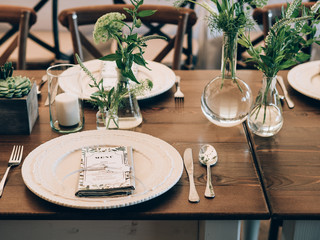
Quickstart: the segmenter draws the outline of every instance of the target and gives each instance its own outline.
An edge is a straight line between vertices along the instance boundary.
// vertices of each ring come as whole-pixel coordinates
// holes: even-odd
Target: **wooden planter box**
[[[28,95],[21,98],[13,98],[9,99],[5,98],[0,98],[0,134],[5,135],[23,135],[30,134],[37,118],[39,114],[37,93],[36,84],[34,83]]]

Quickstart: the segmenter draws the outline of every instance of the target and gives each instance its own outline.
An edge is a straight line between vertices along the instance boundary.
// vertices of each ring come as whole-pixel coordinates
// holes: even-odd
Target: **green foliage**
[[[28,94],[30,90],[32,85],[30,79],[26,77],[18,76],[16,76],[12,77],[13,69],[11,61],[6,63],[0,67],[0,97],[11,98],[20,98]]]
[[[193,0],[176,0],[174,4],[176,6],[181,6],[187,2],[191,2],[196,4],[206,9],[210,14],[208,18],[208,24],[209,28],[213,31],[218,30],[232,34],[238,33],[239,32],[246,28],[249,28],[253,26],[253,23],[247,10],[246,6],[256,7],[260,7],[264,6],[267,2],[267,0],[241,0],[237,1],[227,0],[210,0],[217,7],[217,13],[210,5],[205,2],[197,2]]]
[[[141,27],[141,22],[140,17],[147,17],[153,15],[157,10],[149,10],[139,11],[139,7],[143,4],[144,0],[130,0],[134,8],[127,8],[123,9],[132,16],[132,26],[124,22],[125,18],[126,18],[124,14],[116,13],[108,13],[99,18],[96,23],[93,34],[95,42],[104,42],[109,39],[114,39],[117,41],[118,49],[115,53],[110,54],[99,59],[106,61],[115,61],[118,68],[123,76],[128,78],[137,83],[138,81],[132,71],[132,67],[133,63],[146,67],[148,66],[143,56],[144,50],[147,41],[156,38],[161,39],[165,39],[164,37],[156,35],[145,37],[138,36],[138,34],[133,32],[135,29]],[[123,33],[125,27],[127,30],[128,34]]]
[[[246,61],[251,62],[268,77],[273,77],[277,75],[278,71],[289,68],[299,63],[304,62],[309,59],[309,55],[302,52],[301,50],[309,46],[314,43],[319,43],[316,34],[316,26],[319,22],[318,15],[318,8],[319,2],[317,2],[311,10],[307,9],[301,4],[301,0],[294,0],[291,4],[290,3],[285,11],[283,8],[281,19],[274,24],[265,40],[265,46],[261,47],[254,47],[250,41],[250,37],[242,33],[238,42],[249,50],[246,50],[251,57]]]
[[[0,79],[6,80],[7,78],[12,76],[13,71],[13,67],[11,62],[7,62],[2,66],[0,68]]]

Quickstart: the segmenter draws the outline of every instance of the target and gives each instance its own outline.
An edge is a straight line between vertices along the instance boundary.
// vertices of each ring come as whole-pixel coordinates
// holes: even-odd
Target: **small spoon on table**
[[[200,149],[199,154],[199,162],[207,167],[207,181],[205,193],[205,197],[212,198],[216,197],[215,196],[215,195],[211,181],[211,166],[215,165],[217,162],[218,158],[217,153],[214,147],[208,144],[204,144]]]

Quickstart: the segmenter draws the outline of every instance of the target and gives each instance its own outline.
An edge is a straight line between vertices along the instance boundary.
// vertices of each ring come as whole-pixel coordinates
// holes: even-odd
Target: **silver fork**
[[[180,87],[180,76],[176,76],[176,92],[174,94],[175,102],[179,104],[182,103],[183,103],[184,99],[184,95],[181,90]]]
[[[15,145],[13,148],[8,164],[8,167],[0,183],[0,198],[2,195],[3,191],[6,180],[7,177],[9,172],[10,168],[14,166],[18,166],[20,163],[22,159],[23,150],[23,146],[19,146]]]

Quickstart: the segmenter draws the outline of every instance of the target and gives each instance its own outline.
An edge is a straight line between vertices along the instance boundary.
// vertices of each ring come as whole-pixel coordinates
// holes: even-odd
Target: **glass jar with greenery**
[[[239,124],[245,120],[250,110],[252,103],[252,96],[250,88],[247,84],[236,75],[238,34],[253,26],[253,22],[249,15],[248,8],[257,6],[261,7],[265,4],[267,0],[242,0],[238,1],[222,0],[210,0],[215,8],[205,2],[201,2],[190,0],[179,0],[174,2],[176,6],[180,6],[186,2],[192,2],[202,7],[208,11],[209,15],[207,19],[209,29],[213,32],[216,31],[221,31],[223,35],[221,65],[221,75],[211,80],[205,87],[201,99],[201,107],[204,114],[211,122],[219,126],[227,127],[231,127]]]
[[[152,82],[149,80],[144,81],[142,85],[137,79],[132,70],[133,63],[147,68],[147,63],[143,57],[144,49],[147,45],[146,42],[150,40],[164,37],[156,35],[140,36],[135,31],[136,28],[140,28],[142,24],[140,18],[149,16],[155,13],[155,10],[147,10],[139,11],[139,7],[143,4],[144,0],[129,0],[134,7],[123,9],[132,17],[132,25],[125,23],[126,15],[116,12],[108,13],[100,17],[97,21],[94,28],[93,36],[96,43],[103,42],[113,38],[117,43],[118,48],[115,53],[109,54],[99,59],[105,61],[115,61],[117,66],[118,78],[117,84],[109,90],[106,90],[103,85],[103,78],[98,82],[88,69],[84,65],[77,56],[78,62],[94,83],[90,86],[98,90],[91,95],[91,99],[98,105],[100,112],[107,111],[106,122],[106,128],[110,128],[111,124],[116,127],[124,129],[136,127],[142,122],[142,116],[135,96],[147,88],[152,88]],[[132,86],[129,81],[131,81],[138,84]],[[122,109],[124,108],[131,108],[129,109]],[[125,115],[120,114],[125,113]]]
[[[265,46],[254,47],[251,42],[249,36],[244,34],[240,35],[239,43],[246,47],[248,54],[252,57],[247,60],[253,63],[264,74],[262,87],[250,112],[248,118],[248,125],[252,132],[257,135],[266,137],[271,136],[279,132],[283,124],[282,111],[279,99],[275,84],[277,75],[280,70],[284,70],[309,59],[310,56],[301,50],[307,47],[314,43],[319,43],[318,39],[316,26],[319,22],[318,13],[320,2],[315,3],[311,9],[306,9],[300,0],[293,0],[293,2],[283,9],[281,19],[274,24],[265,40]]]

